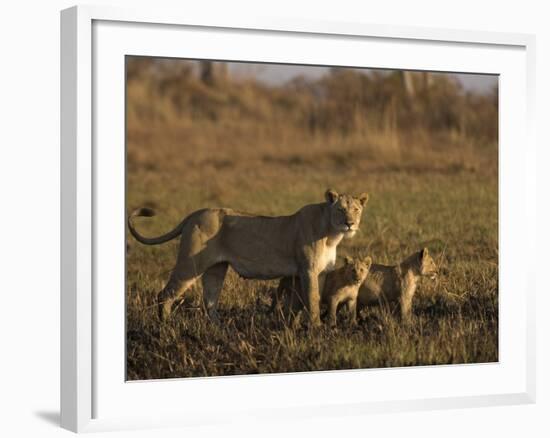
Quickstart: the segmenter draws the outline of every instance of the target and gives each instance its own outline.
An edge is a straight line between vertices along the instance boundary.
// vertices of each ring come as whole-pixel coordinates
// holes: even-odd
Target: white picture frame
[[[534,35],[386,26],[360,23],[315,22],[306,20],[247,17],[229,21],[216,15],[198,16],[189,11],[135,10],[104,7],[80,6],[61,11],[61,402],[61,426],[75,432],[201,424],[251,418],[268,419],[283,416],[298,418],[319,415],[359,415],[371,412],[396,412],[408,410],[532,403],[535,399],[535,349],[534,272],[524,263],[516,263],[513,253],[535,253],[535,147],[532,128],[534,104]],[[121,380],[124,315],[119,313],[124,292],[106,294],[107,289],[120,290],[120,268],[124,263],[124,249],[115,245],[123,234],[124,213],[123,188],[124,161],[123,120],[119,117],[125,101],[119,73],[125,54],[133,54],[237,60],[367,66],[358,56],[350,65],[351,48],[375,47],[379,43],[389,50],[383,57],[379,49],[368,66],[501,74],[500,117],[500,268],[500,363],[382,370],[359,370],[332,372],[174,380],[132,383]],[[291,405],[284,401],[287,388],[301,389]],[[186,401],[173,402],[185,384]],[[369,392],[349,391],[368,381]],[[243,45],[222,46],[221,36]],[[193,35],[193,48],[180,44]],[[106,107],[104,95],[116,96]],[[143,412],[132,401],[144,401]],[[523,234],[512,232],[522,223]],[[107,219],[104,211],[114,212]]]

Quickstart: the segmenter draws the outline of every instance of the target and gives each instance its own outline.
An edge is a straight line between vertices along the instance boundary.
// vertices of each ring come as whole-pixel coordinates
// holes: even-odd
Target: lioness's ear
[[[327,189],[325,193],[325,198],[328,203],[333,204],[337,201],[339,196],[337,192],[331,189]]]
[[[353,262],[353,261],[352,257],[348,256],[347,255],[344,259],[344,263],[347,265],[352,264]]]
[[[364,262],[367,267],[370,268],[372,264],[372,258],[369,256],[368,256],[364,258]]]
[[[367,204],[369,197],[368,193],[362,193],[358,198],[363,207]]]

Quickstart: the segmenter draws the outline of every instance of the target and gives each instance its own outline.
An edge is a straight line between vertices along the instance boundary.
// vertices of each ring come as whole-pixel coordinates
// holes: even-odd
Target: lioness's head
[[[330,222],[335,231],[344,233],[345,237],[350,238],[354,236],[359,227],[363,209],[367,203],[369,197],[367,193],[363,193],[357,197],[345,194],[339,194],[332,189],[328,189],[325,194],[325,198],[330,207]]]
[[[362,259],[354,259],[350,257],[345,257],[345,271],[346,279],[348,284],[361,284],[366,278],[372,264],[372,260],[371,257],[366,257]]]
[[[427,248],[423,248],[418,254],[418,259],[419,265],[420,275],[424,276],[428,276],[430,279],[434,280],[437,276],[438,271],[435,262],[429,253]]]

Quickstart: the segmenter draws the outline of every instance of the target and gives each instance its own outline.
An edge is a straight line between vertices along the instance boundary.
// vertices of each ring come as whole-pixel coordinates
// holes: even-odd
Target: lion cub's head
[[[357,197],[345,194],[338,194],[335,190],[328,189],[325,194],[325,198],[330,207],[330,222],[335,231],[343,233],[346,238],[350,238],[354,236],[359,227],[363,209],[367,203],[369,197],[367,193],[363,193]]]
[[[354,259],[350,257],[345,258],[344,272],[346,284],[361,284],[366,278],[372,264],[372,260],[371,257],[366,257],[362,259]]]
[[[427,276],[432,280],[436,278],[438,273],[437,267],[435,262],[429,253],[427,248],[423,248],[418,254],[419,273],[423,276]]]

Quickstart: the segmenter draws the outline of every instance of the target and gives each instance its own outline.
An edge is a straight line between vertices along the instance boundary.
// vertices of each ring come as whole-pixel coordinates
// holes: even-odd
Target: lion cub
[[[398,303],[401,317],[405,319],[409,319],[412,311],[412,300],[421,276],[427,276],[434,280],[437,275],[437,267],[427,248],[425,248],[408,257],[399,264],[394,266],[389,266],[377,264],[372,264],[370,271],[368,276],[359,289],[358,302],[360,307],[381,302]]]
[[[328,304],[328,315],[330,326],[336,326],[336,314],[340,304],[346,304],[349,314],[350,322],[356,323],[356,311],[357,299],[359,288],[367,277],[372,263],[371,257],[367,257],[363,259],[353,259],[346,256],[344,265],[338,269],[328,272],[325,277],[321,295],[321,302]],[[300,285],[296,278],[290,277],[285,277],[280,282],[275,299],[275,306],[282,296],[286,294],[286,308],[296,309],[300,303],[298,302],[302,297]]]

